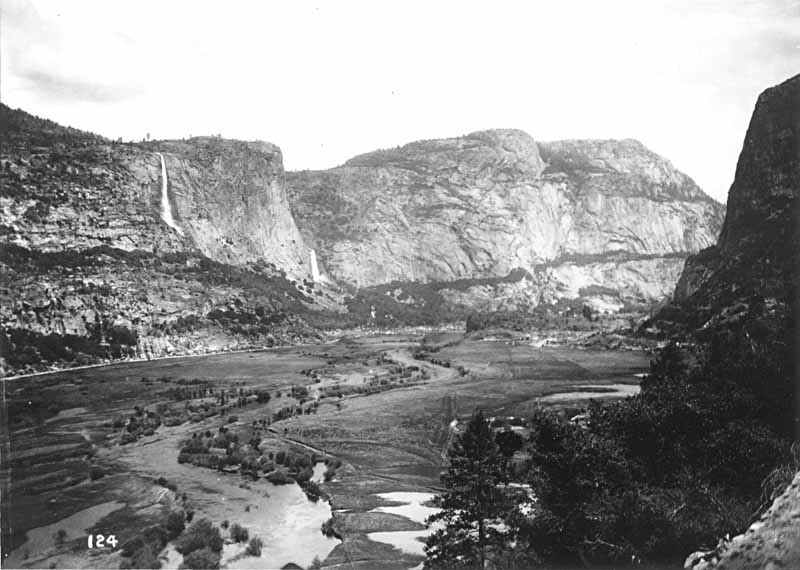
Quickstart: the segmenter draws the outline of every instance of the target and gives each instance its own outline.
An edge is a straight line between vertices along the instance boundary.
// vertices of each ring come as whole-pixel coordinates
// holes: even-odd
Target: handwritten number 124
[[[117,540],[114,534],[106,536],[100,534],[95,535],[88,535],[88,546],[90,549],[95,548],[102,548],[107,547],[116,548],[117,544]]]

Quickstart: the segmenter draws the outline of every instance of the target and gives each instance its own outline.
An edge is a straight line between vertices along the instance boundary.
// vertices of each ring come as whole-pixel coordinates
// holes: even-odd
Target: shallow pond
[[[390,492],[377,494],[378,497],[387,501],[402,503],[401,505],[376,507],[372,512],[379,512],[399,515],[424,525],[427,517],[438,512],[439,508],[424,505],[435,497],[433,493],[416,492]]]
[[[237,558],[245,549],[246,545],[242,544],[224,546],[222,563],[228,568],[237,569],[279,568],[290,562],[306,567],[317,557],[323,561],[338,543],[338,539],[326,537],[321,533],[321,524],[331,517],[331,509],[328,501],[320,500],[315,503],[309,500],[297,484],[273,486],[264,502],[237,517],[239,524],[247,528],[251,536],[258,536],[264,543],[260,557],[248,557]]]
[[[611,384],[607,385],[590,385],[578,386],[578,391],[565,392],[547,395],[540,398],[540,401],[562,401],[613,397],[617,398],[631,396],[639,393],[641,389],[640,385],[632,384]]]
[[[313,469],[313,473],[311,478],[311,482],[322,483],[324,479],[324,475],[327,469],[327,465],[323,462],[317,462]]]
[[[29,530],[26,534],[27,541],[12,552],[3,562],[4,566],[10,568],[20,567],[25,560],[39,558],[55,546],[55,534],[62,530],[64,531],[63,541],[67,542],[88,536],[87,530],[110,513],[124,507],[124,503],[115,501],[100,504],[80,511],[70,516],[48,525]]]
[[[400,515],[420,524],[424,524],[427,517],[438,512],[438,508],[424,505],[436,495],[431,493],[415,492],[390,492],[376,495],[384,500],[402,503],[401,505],[377,507],[371,511]],[[424,539],[439,527],[435,524],[427,529],[412,531],[397,531],[368,533],[367,537],[373,541],[389,544],[407,553],[424,556]]]
[[[316,556],[323,561],[338,543],[338,539],[325,537],[320,530],[322,523],[332,516],[330,506],[326,501],[311,502],[297,484],[277,486],[264,482],[251,484],[252,488],[268,495],[250,505],[250,511],[239,511],[228,519],[231,524],[237,523],[247,529],[250,537],[259,537],[263,542],[261,557],[245,556],[246,543],[223,545],[221,567],[231,569],[251,569],[280,568],[291,562],[306,568]],[[182,556],[169,546],[163,556],[167,558],[162,568],[176,570],[182,562]],[[222,521],[212,520],[217,526]]]

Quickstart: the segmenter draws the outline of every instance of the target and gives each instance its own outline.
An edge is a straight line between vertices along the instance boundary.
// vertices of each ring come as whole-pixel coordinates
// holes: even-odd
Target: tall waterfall
[[[309,253],[310,261],[312,276],[312,280],[316,283],[321,281],[315,250],[313,249],[309,249]]]
[[[171,203],[170,205],[168,194],[168,181],[166,167],[162,153],[157,153],[160,158],[161,164],[161,174],[162,218],[164,222],[182,236],[184,235],[182,229],[177,224],[172,214]]]

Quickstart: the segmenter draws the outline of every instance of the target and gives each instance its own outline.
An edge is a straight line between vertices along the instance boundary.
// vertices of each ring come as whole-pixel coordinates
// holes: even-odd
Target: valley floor
[[[636,375],[648,371],[649,358],[642,352],[534,346],[514,340],[469,340],[456,333],[373,335],[344,337],[338,343],[189,358],[128,363],[38,376],[5,383],[6,399],[12,408],[10,439],[4,447],[10,459],[3,474],[3,567],[119,567],[119,549],[87,550],[87,533],[113,534],[123,543],[156,521],[170,505],[190,504],[197,518],[238,522],[262,538],[276,568],[290,562],[306,567],[317,556],[327,568],[415,568],[423,561],[420,538],[428,494],[377,496],[386,493],[436,493],[453,420],[464,420],[479,406],[490,416],[523,416],[541,404],[577,408],[585,397],[616,397],[639,387]],[[244,477],[177,462],[181,443],[195,432],[249,426],[296,402],[290,398],[291,388],[304,386],[317,404],[316,411],[272,422],[263,437],[269,444],[298,446],[342,463],[332,480],[320,484],[330,502],[309,503],[296,485],[276,487],[263,480],[245,483]],[[248,403],[223,419],[216,416],[157,429],[153,434],[119,446],[119,429],[112,426],[115,416],[130,414],[134,406],[153,407],[168,400],[165,389],[198,381],[217,388],[266,390],[276,394],[268,403]],[[222,563],[230,568],[256,567],[259,559],[236,558],[228,545]],[[329,516],[342,540],[323,536],[318,528]],[[179,555],[167,546],[163,567],[177,567]],[[88,475],[89,466],[100,467],[106,476],[92,480]],[[58,543],[48,538],[61,527],[70,527]],[[415,381],[400,380],[399,370],[414,370]],[[378,392],[363,389],[384,379]],[[561,393],[574,394],[560,399],[546,397]]]

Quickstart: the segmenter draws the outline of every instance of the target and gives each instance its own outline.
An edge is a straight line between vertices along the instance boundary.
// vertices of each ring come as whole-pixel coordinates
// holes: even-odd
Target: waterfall
[[[317,261],[316,254],[314,249],[309,249],[309,253],[310,261],[312,276],[312,280],[316,283],[320,282],[320,273],[318,267]]]
[[[157,153],[160,158],[161,164],[161,174],[162,218],[164,222],[182,236],[184,235],[182,229],[177,224],[172,214],[171,203],[170,205],[168,194],[168,181],[166,167],[162,153]]]

